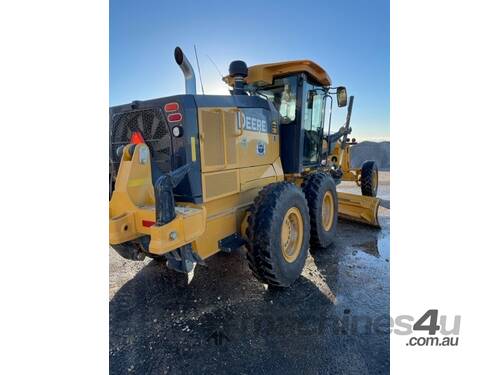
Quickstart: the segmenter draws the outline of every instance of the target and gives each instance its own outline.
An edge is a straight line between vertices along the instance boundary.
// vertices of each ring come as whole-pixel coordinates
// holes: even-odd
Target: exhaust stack
[[[175,50],[174,55],[176,63],[180,66],[185,78],[185,90],[186,94],[196,95],[196,77],[193,69],[189,61],[185,55],[180,47],[176,47]]]

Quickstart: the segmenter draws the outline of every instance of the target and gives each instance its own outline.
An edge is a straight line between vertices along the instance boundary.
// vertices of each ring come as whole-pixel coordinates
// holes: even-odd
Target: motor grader
[[[377,173],[375,162],[366,162],[360,170],[350,168],[350,148],[354,142],[349,139],[353,96],[348,99],[345,87],[333,87],[330,77],[319,65],[309,60],[289,61],[248,67],[243,61],[233,61],[224,80],[231,88],[228,96],[197,95],[195,72],[181,49],[177,46],[174,56],[185,77],[185,94],[144,101],[138,101],[110,108],[110,168],[109,239],[111,247],[127,259],[142,260],[147,256],[166,263],[168,267],[180,272],[190,273],[196,264],[220,251],[229,252],[246,246],[249,268],[261,282],[278,287],[289,287],[301,274],[309,248],[325,248],[333,244],[339,216],[378,227],[377,214],[379,201],[376,197]],[[333,94],[339,107],[348,106],[346,122],[336,133],[330,134]],[[341,180],[351,180],[360,183],[364,196],[337,192],[336,187]],[[329,105],[331,116],[324,116]],[[329,117],[327,130],[325,124],[325,117]]]

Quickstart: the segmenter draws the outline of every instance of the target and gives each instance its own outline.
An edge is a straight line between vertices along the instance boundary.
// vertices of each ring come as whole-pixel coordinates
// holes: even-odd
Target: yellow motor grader
[[[228,96],[197,95],[194,70],[181,49],[177,47],[174,56],[185,77],[186,94],[144,101],[138,101],[110,108],[110,168],[109,243],[124,258],[142,261],[146,256],[162,261],[178,272],[191,272],[196,264],[219,251],[230,252],[246,245],[249,266],[255,276],[264,283],[279,287],[289,287],[301,274],[309,248],[327,248],[334,240],[339,216],[378,227],[377,213],[379,201],[376,197],[378,173],[374,162],[365,162],[360,170],[350,169],[350,120],[353,102],[352,96],[348,99],[345,87],[333,87],[329,75],[316,63],[306,60],[257,65],[248,68],[243,61],[233,61],[224,80],[231,88]],[[334,135],[325,129],[325,115],[328,104],[331,112],[334,94],[339,107],[348,106],[346,123]],[[337,192],[336,186],[341,180],[352,180],[361,184],[363,196]]]

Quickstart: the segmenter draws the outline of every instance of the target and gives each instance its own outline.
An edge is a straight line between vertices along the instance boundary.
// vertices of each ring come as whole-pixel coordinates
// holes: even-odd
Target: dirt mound
[[[390,170],[390,142],[386,141],[382,142],[377,142],[365,141],[352,146],[351,157],[352,167],[357,168],[361,167],[361,164],[366,160],[375,160],[378,166],[379,170]]]

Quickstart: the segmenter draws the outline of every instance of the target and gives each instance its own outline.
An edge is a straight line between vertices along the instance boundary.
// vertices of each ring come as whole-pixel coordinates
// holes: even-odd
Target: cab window
[[[280,114],[281,124],[289,124],[295,121],[296,115],[297,91],[297,77],[287,77],[275,80],[273,85],[258,90],[258,94],[262,95],[272,102]]]

